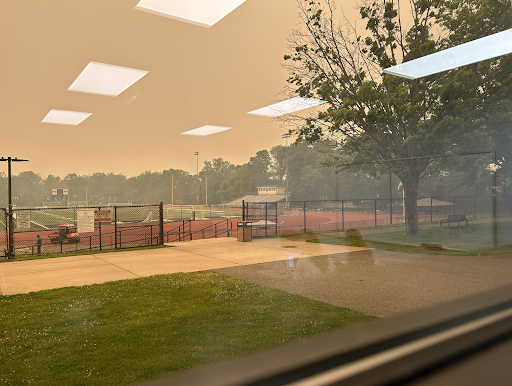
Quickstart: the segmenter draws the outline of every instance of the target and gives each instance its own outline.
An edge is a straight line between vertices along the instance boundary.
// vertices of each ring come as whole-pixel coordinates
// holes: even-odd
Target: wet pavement
[[[387,251],[369,250],[302,258],[287,261],[271,262],[245,266],[220,269],[214,271],[317,300],[381,317],[391,316],[506,285],[512,283],[512,260],[510,256],[472,257],[406,254]]]
[[[7,295],[72,286],[77,286],[163,274],[209,270],[351,309],[382,317],[394,315],[512,283],[512,259],[508,256],[475,256],[419,255],[344,246],[312,243],[305,242],[311,235],[291,237],[262,238],[243,243],[233,238],[223,238],[174,243],[171,248],[151,249],[26,261],[8,261],[0,264],[0,294]]]

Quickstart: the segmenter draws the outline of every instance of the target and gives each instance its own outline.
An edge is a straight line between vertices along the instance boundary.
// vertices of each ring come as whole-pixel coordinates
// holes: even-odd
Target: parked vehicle
[[[72,224],[63,224],[58,227],[57,231],[48,235],[50,239],[51,243],[78,243],[80,240],[80,235],[76,231],[76,227]]]

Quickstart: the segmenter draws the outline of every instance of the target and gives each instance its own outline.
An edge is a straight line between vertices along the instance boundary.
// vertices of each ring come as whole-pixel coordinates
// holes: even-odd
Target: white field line
[[[31,223],[32,223],[41,227],[45,229],[49,229],[49,228],[32,220],[31,219]]]

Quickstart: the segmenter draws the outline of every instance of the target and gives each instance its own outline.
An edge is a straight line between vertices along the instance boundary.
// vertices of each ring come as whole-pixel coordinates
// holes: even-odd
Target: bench
[[[466,227],[468,225],[468,221],[465,214],[463,215],[448,215],[448,218],[446,219],[442,219],[440,222],[440,226],[442,229],[443,225],[444,224],[448,224],[450,228],[451,227],[450,224],[453,223],[457,223],[457,227],[458,225],[459,227],[461,222],[465,223]]]

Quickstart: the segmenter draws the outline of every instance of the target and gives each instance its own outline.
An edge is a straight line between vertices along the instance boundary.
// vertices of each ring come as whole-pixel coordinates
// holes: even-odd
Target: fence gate
[[[3,208],[1,208],[0,215],[0,226],[1,230],[0,237],[0,245],[2,248],[2,252],[5,257],[9,256],[8,255],[8,239],[9,235],[8,230],[8,213],[7,209]]]
[[[252,222],[252,232],[253,236],[264,236],[278,234],[278,204],[274,202],[253,203],[249,202],[246,207],[246,220]]]

